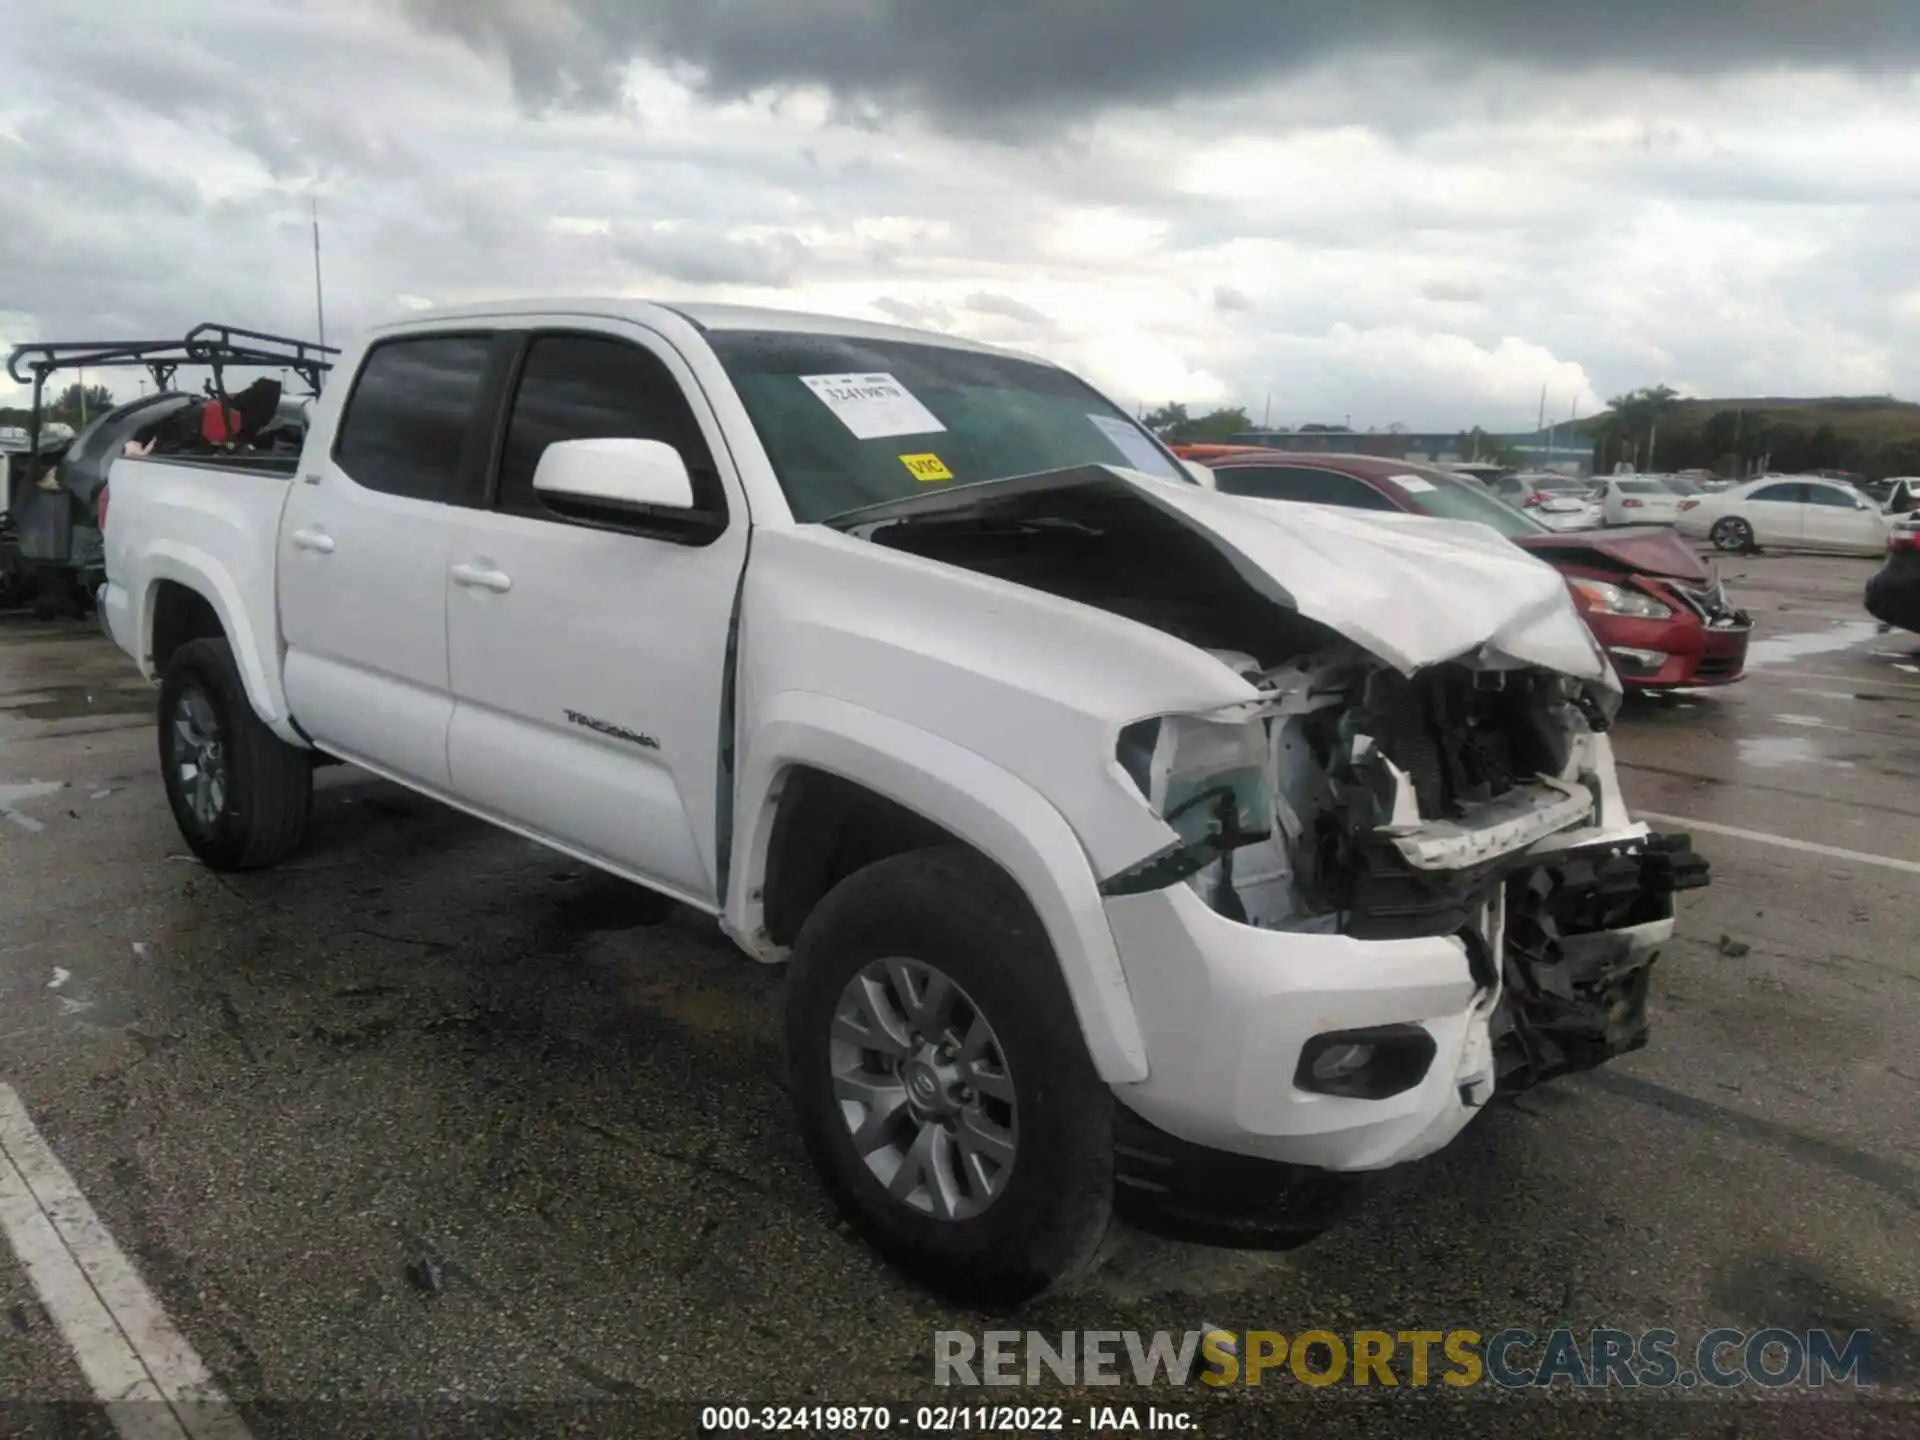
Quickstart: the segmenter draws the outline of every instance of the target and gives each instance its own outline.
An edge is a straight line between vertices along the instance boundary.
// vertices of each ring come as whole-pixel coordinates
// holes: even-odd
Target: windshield
[[[1546,475],[1530,477],[1535,488],[1556,493],[1564,493],[1582,495],[1590,488],[1587,482],[1571,476]]]
[[[1685,496],[1695,496],[1704,493],[1700,482],[1689,478],[1675,477],[1662,482],[1665,488],[1676,495]]]
[[[1424,466],[1412,466],[1387,478],[1417,512],[1435,518],[1472,521],[1487,525],[1509,539],[1548,533],[1548,528],[1485,490],[1478,484],[1442,470]]]
[[[1065,371],[1015,357],[930,344],[790,332],[721,331],[707,337],[747,408],[796,519],[816,522],[853,510],[928,493],[928,486],[976,483],[1095,464],[1134,468],[1164,479],[1189,479],[1147,431]]]
[[[1617,488],[1622,494],[1645,495],[1662,495],[1670,493],[1664,485],[1658,482],[1641,480],[1637,481],[1620,480],[1615,482]]]

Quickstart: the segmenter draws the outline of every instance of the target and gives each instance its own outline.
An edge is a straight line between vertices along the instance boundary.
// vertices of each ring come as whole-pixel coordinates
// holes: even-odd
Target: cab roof
[[[412,311],[379,327],[412,329],[439,321],[532,315],[573,315],[656,323],[663,314],[675,316],[704,332],[758,331],[779,333],[829,335],[937,346],[1026,359],[1043,364],[1052,363],[1017,351],[934,331],[852,317],[705,301],[651,301],[640,297],[535,297],[498,300]]]

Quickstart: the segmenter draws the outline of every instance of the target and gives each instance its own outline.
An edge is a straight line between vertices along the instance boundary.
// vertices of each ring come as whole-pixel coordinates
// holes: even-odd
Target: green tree
[[[1476,426],[1457,437],[1455,443],[1457,454],[1465,460],[1518,468],[1523,462],[1522,457],[1505,442],[1487,432],[1482,427]]]
[[[1609,469],[1614,460],[1631,459],[1643,471],[1654,469],[1658,452],[1658,433],[1662,420],[1668,417],[1678,396],[1676,391],[1663,384],[1627,392],[1610,400],[1608,412],[1599,425],[1597,464],[1603,471]]]
[[[1192,424],[1186,405],[1177,401],[1162,406],[1148,413],[1142,422],[1163,439],[1176,443],[1183,441]]]
[[[1244,408],[1233,407],[1214,410],[1198,418],[1193,422],[1194,438],[1199,441],[1216,442],[1230,441],[1236,436],[1247,433],[1254,428]]]
[[[1215,410],[1198,417],[1191,416],[1184,404],[1174,402],[1151,411],[1143,422],[1169,443],[1222,442],[1254,429],[1243,407],[1235,407]]]
[[[87,422],[115,406],[115,400],[111,391],[103,385],[89,385],[84,387],[77,381],[68,385],[51,405],[45,407],[43,413],[47,420],[66,423],[78,430]]]
[[[1806,469],[1840,468],[1848,457],[1846,450],[1832,424],[1823,422],[1809,438]]]

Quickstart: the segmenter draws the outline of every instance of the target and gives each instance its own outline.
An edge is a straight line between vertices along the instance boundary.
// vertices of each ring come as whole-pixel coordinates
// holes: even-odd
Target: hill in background
[[[1882,396],[1873,397],[1673,399],[1660,408],[1651,467],[1646,462],[1646,421],[1611,410],[1577,423],[1577,431],[1596,444],[1596,469],[1605,472],[1621,459],[1639,459],[1640,467],[1668,471],[1702,467],[1728,475],[1751,474],[1763,468],[1785,473],[1836,467],[1874,477],[1920,474],[1920,404]]]

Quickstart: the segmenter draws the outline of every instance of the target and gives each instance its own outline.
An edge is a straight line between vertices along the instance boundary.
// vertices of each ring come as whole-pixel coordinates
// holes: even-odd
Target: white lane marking
[[[1634,813],[1637,818],[1686,829],[1741,839],[1757,843],[1920,875],[1920,862],[1867,853],[1683,817],[1660,814],[1635,808]]]
[[[62,967],[54,966],[52,970],[52,977],[48,983],[47,988],[56,990],[62,987],[70,977],[71,972]]]
[[[44,824],[12,808],[0,808],[0,815],[29,833],[37,833],[44,830]]]
[[[247,1440],[250,1434],[191,1346],[174,1326],[31,1121],[15,1090],[0,1082],[0,1224],[48,1314],[52,1317],[119,1433],[128,1440]]]

